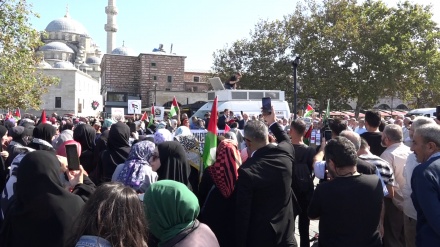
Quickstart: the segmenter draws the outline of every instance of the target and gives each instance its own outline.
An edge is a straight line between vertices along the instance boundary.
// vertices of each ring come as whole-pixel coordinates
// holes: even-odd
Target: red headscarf
[[[221,193],[225,198],[229,198],[234,190],[235,184],[238,177],[238,169],[241,164],[241,159],[240,154],[238,150],[238,145],[236,141],[228,139],[224,139],[219,145],[217,149],[217,155],[215,163],[208,168],[207,170],[212,178],[214,183]]]

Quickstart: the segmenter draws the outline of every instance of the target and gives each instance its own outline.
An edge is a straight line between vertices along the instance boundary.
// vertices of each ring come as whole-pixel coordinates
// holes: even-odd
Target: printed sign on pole
[[[128,100],[128,114],[141,114],[141,100]]]
[[[124,116],[125,115],[124,112],[124,108],[111,108],[111,116],[114,117],[116,115]]]
[[[164,117],[164,113],[165,109],[164,107],[159,107],[155,106],[155,119],[161,121],[162,121]]]

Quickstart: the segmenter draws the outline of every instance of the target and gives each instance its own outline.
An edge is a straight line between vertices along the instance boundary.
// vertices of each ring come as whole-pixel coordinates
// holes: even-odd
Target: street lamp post
[[[155,100],[157,100],[156,95],[157,89],[156,91],[157,87],[157,82],[154,82],[154,106],[155,106],[157,101]]]
[[[293,68],[293,72],[294,86],[293,91],[294,89],[294,120],[298,119],[297,118],[297,70],[298,64],[299,66],[301,62],[301,58],[300,56],[296,56],[295,60],[292,62]]]

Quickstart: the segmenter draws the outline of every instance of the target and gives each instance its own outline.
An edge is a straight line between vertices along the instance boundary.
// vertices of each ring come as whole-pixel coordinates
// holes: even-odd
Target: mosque
[[[118,11],[114,0],[108,0],[108,6],[104,8],[108,19],[104,28],[107,33],[107,45],[105,55],[81,23],[72,18],[67,7],[64,16],[54,20],[49,23],[42,34],[41,39],[44,45],[40,47],[37,52],[42,59],[37,69],[46,75],[60,78],[60,83],[49,88],[48,93],[42,96],[44,102],[40,108],[45,109],[48,114],[55,112],[59,115],[70,114],[77,116],[96,116],[102,113],[110,112],[113,107],[124,108],[126,113],[128,100],[133,99],[141,100],[143,108],[152,104],[165,105],[175,97],[184,104],[207,100],[207,71],[184,71],[184,61],[186,57],[171,53],[166,53],[162,44],[149,53],[137,53],[124,45],[115,48],[117,27],[116,18]],[[30,109],[29,113],[38,114]],[[148,69],[148,78],[144,75]]]
[[[48,93],[42,96],[44,100],[41,108],[46,110],[48,114],[55,112],[60,115],[71,114],[78,116],[91,116],[95,115],[102,110],[102,98],[100,92],[101,85],[100,80],[100,75],[101,71],[100,66],[102,54],[101,50],[93,41],[82,24],[72,18],[67,8],[64,17],[51,21],[47,26],[44,33],[41,34],[41,40],[45,44],[38,49],[37,54],[41,56],[42,60],[38,66],[38,70],[48,76],[60,78],[60,83],[49,88]]]

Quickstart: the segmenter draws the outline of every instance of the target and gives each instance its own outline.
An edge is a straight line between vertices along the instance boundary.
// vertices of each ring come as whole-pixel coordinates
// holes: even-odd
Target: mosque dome
[[[61,69],[71,68],[73,69],[74,68],[73,64],[67,61],[61,61],[56,63],[55,63],[53,67],[54,68],[63,68]]]
[[[37,66],[39,68],[52,68],[52,66],[48,63],[46,61],[42,60]]]
[[[83,35],[87,35],[87,31],[82,24],[75,20],[71,18],[70,17],[68,13],[66,13],[66,15],[62,18],[57,19],[50,22],[47,26],[45,30],[47,32],[55,32],[70,33]]]
[[[125,47],[124,45],[121,47],[116,48],[110,53],[113,55],[118,55],[131,56],[135,56],[137,55],[131,48]]]
[[[74,53],[73,49],[68,46],[64,43],[60,42],[50,42],[50,43],[43,45],[45,46],[40,47],[39,51],[57,51],[70,53]]]
[[[97,65],[95,64],[99,65],[101,63],[101,59],[100,58],[95,56],[90,56],[92,57],[89,57],[86,59],[86,63],[92,65]]]

